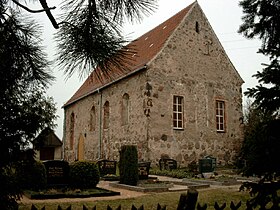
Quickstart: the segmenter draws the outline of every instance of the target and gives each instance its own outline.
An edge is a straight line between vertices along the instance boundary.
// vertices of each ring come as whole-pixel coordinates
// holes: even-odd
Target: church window
[[[223,101],[217,100],[216,103],[216,126],[217,132],[225,132],[225,102]]]
[[[129,95],[126,93],[125,93],[122,98],[121,114],[121,117],[122,125],[126,125],[128,124],[129,116]]]
[[[70,149],[72,150],[74,147],[74,134],[75,120],[75,116],[73,112],[72,111],[70,118]]]
[[[181,96],[173,96],[173,128],[176,129],[183,129],[183,97]]]
[[[109,103],[107,100],[104,105],[103,110],[104,111],[103,114],[103,127],[104,129],[108,129],[109,127]]]
[[[90,129],[90,131],[94,131],[96,126],[96,113],[95,106],[92,106],[91,110],[90,111],[90,123],[89,121],[90,125],[89,123]]]

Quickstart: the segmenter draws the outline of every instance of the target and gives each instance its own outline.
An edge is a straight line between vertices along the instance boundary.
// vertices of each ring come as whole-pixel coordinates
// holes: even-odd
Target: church
[[[210,155],[216,158],[218,163],[225,164],[232,163],[240,148],[243,136],[242,91],[241,87],[244,82],[231,62],[197,1],[195,2],[153,29],[127,45],[127,50],[134,49],[129,58],[131,63],[124,72],[114,68],[110,72],[110,76],[102,79],[96,76],[100,69],[96,68],[77,91],[63,106],[65,112],[63,142],[63,158],[68,161],[83,160],[90,160],[95,161],[100,159],[119,160],[119,151],[122,145],[137,145],[139,161],[151,161],[154,165],[163,157],[175,159],[180,166],[186,166],[191,162]]]

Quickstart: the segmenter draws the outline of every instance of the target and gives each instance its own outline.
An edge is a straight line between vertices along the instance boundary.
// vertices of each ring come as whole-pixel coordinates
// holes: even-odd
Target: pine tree
[[[121,34],[121,28],[126,18],[131,21],[140,20],[144,16],[155,10],[156,0],[117,0],[85,0],[65,0],[63,8],[64,12],[60,19],[53,17],[52,11],[56,7],[49,7],[46,0],[33,1],[40,4],[43,9],[33,10],[28,7],[28,2],[16,0],[0,0],[0,6],[0,91],[0,163],[0,209],[17,209],[17,201],[22,193],[13,172],[13,165],[20,157],[20,151],[28,145],[40,131],[47,127],[53,128],[56,108],[52,98],[46,97],[46,89],[53,79],[48,69],[49,63],[46,58],[46,54],[42,51],[40,28],[36,22],[25,15],[26,11],[36,17],[36,13],[45,13],[58,33],[56,37],[58,44],[58,63],[64,69],[67,76],[71,76],[73,72],[79,70],[80,74],[89,73],[98,66],[105,75],[109,76],[109,70],[114,67],[124,70],[123,61],[125,61],[127,52],[123,47],[126,41]]]
[[[241,33],[246,37],[250,39],[254,38],[258,38],[262,41],[262,45],[258,52],[268,56],[270,60],[270,64],[264,64],[264,67],[262,71],[259,71],[254,75],[258,80],[260,84],[253,88],[247,89],[246,95],[255,99],[255,104],[257,104],[259,108],[269,112],[274,112],[275,115],[279,115],[280,103],[280,62],[279,64],[280,48],[280,0],[241,0],[240,5],[243,9],[244,16],[243,17],[243,24],[240,26],[239,31]]]
[[[71,0],[64,1],[62,20],[59,24],[59,29],[56,38],[58,45],[58,60],[59,66],[66,71],[64,71],[66,75],[71,76],[75,71],[79,71],[81,76],[86,73],[91,73],[93,69],[98,66],[101,70],[100,72],[96,71],[98,77],[101,78],[101,73],[106,77],[110,77],[110,71],[112,68],[116,68],[121,71],[125,71],[130,62],[129,58],[133,52],[133,49],[128,50],[123,46],[127,44],[127,40],[121,34],[122,27],[125,20],[134,21],[140,21],[143,17],[143,15],[148,15],[155,9],[157,0],[136,0],[132,1],[124,0],[120,0],[116,1],[112,0],[90,0],[86,1],[82,0],[75,1]]]
[[[239,32],[249,39],[258,38],[262,41],[262,46],[257,52],[269,57],[270,63],[264,65],[263,71],[259,71],[253,76],[257,78],[260,84],[253,88],[248,89],[245,93],[248,96],[254,98],[253,108],[250,113],[249,123],[245,126],[245,138],[241,154],[241,158],[246,161],[246,165],[242,170],[245,175],[257,175],[262,178],[257,184],[253,183],[246,183],[242,186],[250,189],[250,193],[255,196],[246,203],[255,208],[259,205],[261,209],[264,209],[268,203],[273,204],[271,209],[279,209],[279,197],[278,192],[280,188],[279,178],[280,174],[278,156],[279,158],[280,138],[279,132],[280,126],[280,120],[276,118],[280,117],[280,65],[279,61],[280,51],[280,0],[241,0],[240,5],[243,9],[243,24],[239,27]]]
[[[0,114],[0,183],[0,209],[17,209],[17,204],[16,199],[18,199],[22,193],[14,173],[13,164],[17,162],[20,158],[21,151],[26,148],[39,132],[46,127],[54,127],[55,113],[56,109],[54,101],[45,95],[47,85],[51,82],[52,78],[47,69],[48,63],[40,45],[40,34],[37,25],[26,17],[23,19],[17,11],[8,9],[6,2],[0,1],[0,76],[0,105],[1,109]]]
[[[55,29],[57,29],[56,37],[57,45],[57,60],[58,65],[64,72],[67,77],[71,77],[74,72],[79,72],[80,76],[89,75],[97,66],[100,70],[99,72],[95,71],[96,75],[101,79],[101,75],[106,77],[110,77],[110,70],[116,68],[120,71],[125,71],[130,63],[130,58],[133,53],[133,49],[127,50],[124,46],[128,41],[122,36],[122,28],[125,21],[135,22],[136,21],[141,21],[143,17],[152,13],[157,7],[157,0],[104,0],[64,0],[61,8],[63,12],[59,18],[53,16],[51,12],[56,7],[49,7],[46,0],[39,0],[42,10],[32,10],[26,5],[22,4],[17,0],[10,0],[20,9],[32,13],[45,12]],[[9,1],[7,0],[1,3],[6,6]]]

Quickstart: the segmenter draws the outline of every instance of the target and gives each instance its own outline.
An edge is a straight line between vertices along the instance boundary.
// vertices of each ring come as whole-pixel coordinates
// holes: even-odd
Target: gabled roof
[[[100,68],[95,69],[83,84],[64,106],[65,107],[89,95],[102,88],[128,76],[140,70],[145,69],[147,64],[159,53],[168,39],[191,9],[196,2],[195,2],[190,5],[155,28],[143,35],[126,46],[127,49],[132,49],[135,54],[132,54],[129,63],[130,63],[128,69],[125,71],[120,71],[116,68],[113,68],[109,73],[111,78],[105,78],[105,77],[100,80],[96,75],[97,75],[94,71],[100,71]]]
[[[32,142],[35,148],[36,149],[44,147],[58,147],[62,145],[62,144],[61,140],[57,137],[53,130],[47,127],[47,128],[44,129]]]

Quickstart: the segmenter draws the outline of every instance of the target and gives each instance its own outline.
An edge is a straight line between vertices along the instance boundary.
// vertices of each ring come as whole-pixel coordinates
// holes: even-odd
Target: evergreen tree
[[[264,65],[264,69],[261,71],[259,71],[254,75],[258,80],[260,84],[253,88],[251,88],[244,94],[255,99],[255,104],[257,104],[259,108],[269,112],[274,112],[274,114],[279,115],[280,103],[280,62],[279,64],[280,48],[280,0],[241,0],[240,5],[243,9],[244,16],[243,17],[243,24],[240,26],[239,31],[241,33],[246,37],[250,39],[257,37],[262,41],[262,45],[258,52],[263,54],[269,57],[270,63]]]
[[[110,77],[110,71],[112,68],[116,68],[121,71],[125,71],[131,60],[131,56],[134,52],[133,49],[127,50],[124,46],[127,42],[121,33],[122,26],[125,20],[134,21],[140,21],[144,15],[150,14],[156,7],[157,0],[120,0],[116,1],[112,0],[90,0],[86,1],[82,0],[75,1],[71,0],[65,0],[62,8],[64,12],[61,18],[62,20],[59,24],[59,29],[56,38],[58,45],[58,62],[60,66],[68,76],[71,76],[75,70],[79,71],[81,75],[91,73],[93,69],[98,66],[101,71],[102,72],[96,71],[98,78],[106,77]]]
[[[247,89],[246,95],[255,99],[248,123],[245,127],[245,138],[241,154],[241,158],[246,161],[246,165],[242,168],[244,175],[258,175],[261,179],[257,184],[253,183],[244,183],[243,187],[249,188],[251,195],[255,196],[247,203],[253,207],[260,206],[260,209],[266,209],[267,204],[272,203],[271,209],[279,209],[279,197],[278,192],[280,188],[280,183],[279,179],[280,175],[279,157],[280,141],[279,128],[280,130],[280,120],[278,118],[280,114],[280,65],[279,61],[280,51],[280,0],[241,0],[240,5],[243,9],[243,23],[238,30],[248,38],[258,38],[262,41],[262,45],[258,52],[270,58],[270,64],[264,64],[263,70],[258,72],[254,75],[258,80],[260,84],[253,88]]]
[[[255,105],[251,105],[245,115],[246,119],[244,125],[245,125],[244,140],[240,155],[240,159],[244,162],[241,172],[246,176],[256,176],[260,178],[259,183],[251,182],[247,182],[243,183],[242,188],[246,188],[250,190],[250,193],[253,197],[246,203],[254,208],[261,207],[260,209],[266,209],[265,207],[272,204],[274,209],[279,209],[279,196],[277,192],[280,188],[280,184],[279,180],[280,174],[279,152],[280,148],[280,135],[279,131],[280,127],[280,120],[275,118],[272,114],[260,109]]]
[[[46,87],[53,78],[46,69],[48,63],[40,45],[40,35],[37,25],[26,17],[24,17],[15,10],[8,9],[7,5],[7,1],[1,1],[0,4],[0,76],[0,105],[1,109],[0,114],[0,183],[0,209],[17,209],[17,204],[16,200],[21,196],[21,190],[14,175],[13,164],[21,158],[21,151],[28,146],[38,133],[47,126],[54,127],[54,122],[56,109],[53,100],[45,96]]]
[[[120,71],[125,71],[130,63],[133,49],[128,50],[123,46],[127,44],[127,40],[122,35],[122,27],[125,21],[141,21],[143,17],[153,12],[157,6],[157,0],[94,0],[63,0],[63,4],[61,8],[63,12],[59,18],[54,18],[51,12],[56,7],[49,7],[46,0],[39,0],[43,9],[39,10],[32,10],[26,5],[22,4],[17,0],[9,0],[20,8],[32,13],[46,12],[46,13],[54,28],[58,30],[55,36],[57,43],[57,63],[69,78],[76,71],[80,72],[80,76],[86,75],[92,72],[94,68],[99,67],[100,71],[95,71],[98,78],[110,77],[110,70],[116,68]],[[8,0],[3,3],[7,4]]]
[[[31,14],[45,12],[55,29],[59,29],[56,38],[58,45],[58,55],[59,65],[65,70],[65,74],[71,76],[74,71],[79,70],[82,74],[91,72],[95,67],[99,66],[104,75],[109,76],[109,70],[114,67],[125,70],[123,61],[127,60],[127,51],[122,47],[126,43],[121,34],[121,28],[126,18],[131,21],[141,20],[142,16],[150,13],[155,8],[156,0],[117,0],[85,0],[64,0],[63,12],[59,22],[53,16],[51,12],[56,7],[49,7],[46,0],[32,1],[35,3],[39,2],[43,8],[39,10],[33,10],[29,8],[26,1],[14,0],[0,0],[0,7],[0,92],[0,161],[0,209],[18,209],[16,200],[20,197],[21,191],[13,172],[13,165],[20,157],[21,150],[27,146],[42,129],[54,126],[55,112],[56,108],[52,99],[45,96],[47,87],[53,79],[48,69],[49,64],[42,49],[38,24],[25,15],[24,10]],[[101,72],[96,76],[100,77]]]
[[[279,140],[280,136],[279,132],[280,126],[280,121],[276,119],[271,114],[260,109],[254,104],[249,104],[247,111],[245,114],[244,129],[244,140],[243,145],[241,151],[240,157],[244,162],[245,164],[242,170],[243,175],[247,176],[251,176],[253,175],[261,177],[266,177],[267,180],[271,180],[273,177],[270,176],[280,176],[280,163],[278,159],[280,147],[280,142]]]
[[[120,154],[119,166],[120,174],[120,183],[123,184],[131,185],[136,186],[138,182],[139,178],[138,169],[138,157],[137,146],[133,145],[124,145],[121,147]]]

